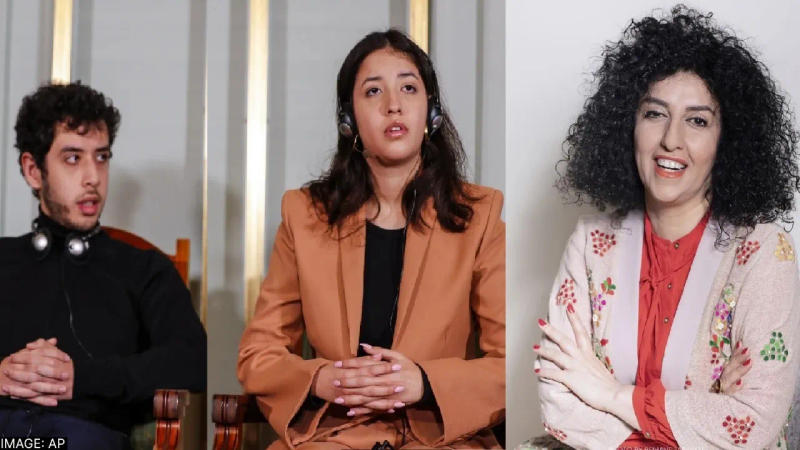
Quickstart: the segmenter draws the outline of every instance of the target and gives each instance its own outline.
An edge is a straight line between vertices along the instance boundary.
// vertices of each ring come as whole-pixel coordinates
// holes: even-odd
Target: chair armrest
[[[156,436],[153,450],[175,450],[199,448],[205,436],[203,428],[203,420],[205,403],[203,399],[205,394],[192,394],[186,390],[156,390],[153,400],[153,412],[156,423]]]
[[[254,396],[246,395],[215,394],[213,398],[212,419],[215,429],[213,450],[237,450],[241,447],[243,436],[243,423],[267,423],[265,418],[258,407]]]

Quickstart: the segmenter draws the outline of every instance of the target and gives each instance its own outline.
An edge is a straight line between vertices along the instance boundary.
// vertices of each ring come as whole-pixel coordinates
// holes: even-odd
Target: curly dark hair
[[[432,97],[430,101],[439,102],[444,121],[437,131],[423,141],[421,150],[422,160],[419,173],[408,185],[403,194],[402,203],[410,224],[417,227],[424,225],[421,215],[422,206],[428,198],[433,197],[438,222],[448,231],[459,232],[464,231],[473,214],[470,204],[478,199],[468,193],[464,170],[465,154],[458,134],[446,110],[439,99],[439,88],[432,62],[426,53],[401,31],[390,29],[384,32],[374,32],[367,35],[354,46],[344,60],[337,77],[337,112],[346,111],[351,108],[353,90],[357,73],[364,59],[375,50],[390,48],[409,56],[418,69],[427,93]],[[374,194],[370,170],[362,154],[354,149],[354,138],[339,134],[337,148],[328,171],[319,178],[306,184],[315,205],[330,227],[341,224],[347,217],[357,212]]]
[[[39,168],[46,174],[45,159],[54,139],[56,124],[63,123],[70,131],[75,131],[86,125],[104,122],[108,132],[109,146],[113,144],[120,122],[120,113],[106,96],[88,86],[78,81],[68,84],[58,84],[50,83],[40,86],[35,92],[24,97],[15,124],[16,138],[15,147],[19,150],[18,162],[22,171],[21,158],[24,153],[30,153]],[[33,193],[38,199],[38,192],[34,189]]]
[[[651,85],[680,71],[693,72],[701,78],[720,107],[722,129],[711,174],[710,203],[711,216],[718,221],[720,236],[730,225],[751,228],[758,224],[780,220],[790,224],[794,193],[798,188],[797,147],[798,135],[792,124],[792,114],[787,101],[771,79],[768,70],[738,37],[715,23],[711,13],[704,14],[679,4],[664,18],[647,17],[630,23],[620,40],[606,45],[603,52],[603,63],[595,73],[596,92],[585,102],[583,112],[571,126],[564,144],[564,158],[557,164],[558,180],[555,185],[564,195],[578,203],[590,203],[602,211],[609,206],[618,218],[635,209],[644,209],[644,187],[639,177],[635,161],[633,136],[636,111]]]

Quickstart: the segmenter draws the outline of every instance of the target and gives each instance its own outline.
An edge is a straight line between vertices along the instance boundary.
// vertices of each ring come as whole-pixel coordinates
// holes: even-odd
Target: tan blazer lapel
[[[353,356],[357,355],[358,340],[360,333],[360,324],[362,312],[366,230],[365,225],[365,210],[363,206],[358,213],[348,218],[339,229],[338,238],[339,255],[338,262],[340,293],[340,300],[344,309],[344,314],[347,320],[347,330],[344,334],[346,354]]]
[[[409,322],[410,313],[414,306],[421,278],[424,271],[431,239],[435,231],[439,227],[432,199],[429,199],[422,211],[422,217],[427,226],[423,225],[420,229],[410,225],[407,231],[405,248],[397,311],[397,318],[394,332],[392,348],[396,349],[400,347],[400,342],[403,337]]]

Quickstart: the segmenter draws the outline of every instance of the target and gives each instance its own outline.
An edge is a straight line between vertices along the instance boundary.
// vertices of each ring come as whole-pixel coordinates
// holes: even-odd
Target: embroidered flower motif
[[[730,357],[731,353],[731,329],[733,318],[733,313],[737,303],[734,293],[734,288],[732,284],[728,284],[723,289],[720,299],[715,306],[710,332],[711,336],[709,343],[711,351],[711,356],[710,363],[713,368],[712,376],[712,380],[718,380],[721,375],[724,365]]]
[[[785,344],[783,339],[782,332],[778,331],[773,331],[770,338],[770,342],[764,346],[760,353],[760,354],[764,361],[776,360],[778,361],[785,362],[788,355],[788,349],[785,348]]]
[[[567,436],[563,431],[556,429],[552,427],[548,424],[547,423],[543,423],[543,424],[545,431],[560,441],[562,441],[566,440]]]
[[[684,389],[685,390],[692,386],[691,380],[689,379],[688,374],[685,378]]]
[[[602,257],[608,250],[616,244],[615,235],[604,232],[601,232],[598,228],[590,233],[592,240],[593,253],[597,254]]]
[[[573,279],[565,279],[561,285],[556,298],[556,305],[565,305],[569,303],[576,303],[577,299],[576,301],[574,290],[575,282]]]
[[[779,260],[784,261],[794,261],[795,259],[793,248],[783,233],[778,233],[778,244],[774,252],[774,254]]]
[[[595,331],[598,327],[602,316],[602,312],[608,303],[609,297],[614,295],[616,288],[611,277],[607,277],[601,284],[601,290],[599,294],[593,283],[591,271],[587,270],[590,301],[592,312],[592,324]]]
[[[614,370],[609,357],[606,354],[606,350],[605,348],[608,343],[608,339],[601,339],[599,340],[593,337],[592,341],[596,357],[602,362],[612,375],[614,372]]]
[[[755,426],[755,422],[748,416],[743,419],[737,418],[733,416],[727,416],[722,423],[723,428],[725,429],[735,444],[746,444],[751,430]]]
[[[747,263],[751,255],[760,249],[760,243],[757,241],[746,241],[738,246],[735,253],[736,259],[738,265],[743,265]]]

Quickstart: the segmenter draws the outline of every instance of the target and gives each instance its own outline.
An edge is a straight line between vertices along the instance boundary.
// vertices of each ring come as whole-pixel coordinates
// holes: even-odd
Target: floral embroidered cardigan
[[[665,402],[666,415],[677,442],[684,448],[786,448],[783,430],[790,409],[798,367],[797,349],[800,334],[800,281],[790,236],[774,224],[758,225],[745,239],[733,240],[725,247],[715,248],[716,222],[710,220],[698,247],[673,323],[665,353],[661,380],[666,389]],[[639,284],[644,224],[642,212],[631,212],[617,225],[607,215],[581,218],[566,247],[549,300],[549,322],[572,336],[566,314],[566,304],[572,303],[592,336],[596,354],[621,383],[633,385],[636,377]],[[632,428],[615,416],[589,407],[559,383],[541,379],[539,387],[544,427],[553,436],[572,447],[596,449],[617,447],[632,433]],[[739,341],[751,350],[753,367],[744,378],[741,389],[731,395],[718,393],[718,379],[732,351],[731,343]],[[553,363],[540,359],[544,367]]]

